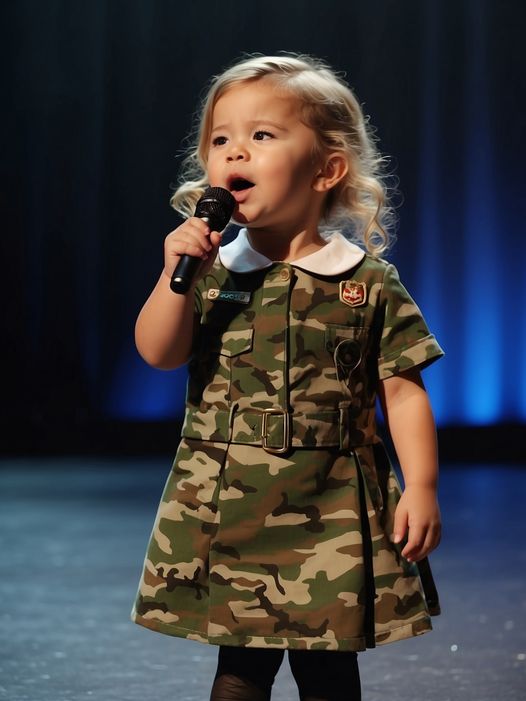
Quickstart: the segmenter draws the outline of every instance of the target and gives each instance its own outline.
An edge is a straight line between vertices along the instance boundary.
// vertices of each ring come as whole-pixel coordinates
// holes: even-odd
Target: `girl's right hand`
[[[164,272],[171,281],[174,270],[182,255],[188,255],[201,258],[202,263],[194,280],[196,281],[205,275],[212,265],[215,259],[221,239],[221,234],[215,231],[211,232],[206,222],[198,217],[192,217],[168,234],[164,243]]]

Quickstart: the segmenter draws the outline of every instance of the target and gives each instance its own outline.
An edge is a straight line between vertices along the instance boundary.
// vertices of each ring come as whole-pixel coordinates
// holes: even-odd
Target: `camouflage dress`
[[[374,423],[377,382],[415,366],[424,367],[443,353],[391,264],[368,256],[337,233],[323,249],[294,263],[274,263],[253,250],[243,230],[236,240],[221,249],[220,259],[197,287],[195,304],[200,323],[190,364],[185,421],[181,441],[165,487],[149,543],[132,620],[155,631],[218,645],[337,650],[359,650],[430,631],[430,614],[439,608],[425,561],[420,569],[405,560],[391,540],[394,511],[401,492]],[[422,581],[428,579],[431,602],[427,601]]]

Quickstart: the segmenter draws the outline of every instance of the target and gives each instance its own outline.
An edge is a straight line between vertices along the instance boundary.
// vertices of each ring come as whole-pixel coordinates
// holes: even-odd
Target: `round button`
[[[288,281],[290,278],[290,273],[288,269],[285,268],[280,271],[280,279],[284,281]]]

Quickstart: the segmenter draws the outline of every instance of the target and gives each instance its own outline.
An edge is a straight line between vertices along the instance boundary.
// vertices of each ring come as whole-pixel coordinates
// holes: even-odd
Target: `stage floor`
[[[171,459],[5,459],[0,462],[0,597],[0,698],[15,701],[148,701],[152,699],[171,699],[175,701],[207,701],[217,653],[216,647],[155,634],[128,621],[147,541]],[[359,655],[364,701],[521,701],[526,698],[526,467],[452,465],[443,467],[440,490],[444,527],[443,542],[431,559],[444,613],[433,620],[435,630],[428,635],[367,651]],[[286,660],[276,681],[272,701],[290,701],[298,698]]]

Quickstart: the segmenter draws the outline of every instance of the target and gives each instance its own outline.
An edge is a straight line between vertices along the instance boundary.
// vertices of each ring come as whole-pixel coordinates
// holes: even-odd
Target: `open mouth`
[[[230,192],[239,192],[247,190],[254,187],[254,183],[244,178],[240,177],[236,177],[231,180],[229,186]]]

